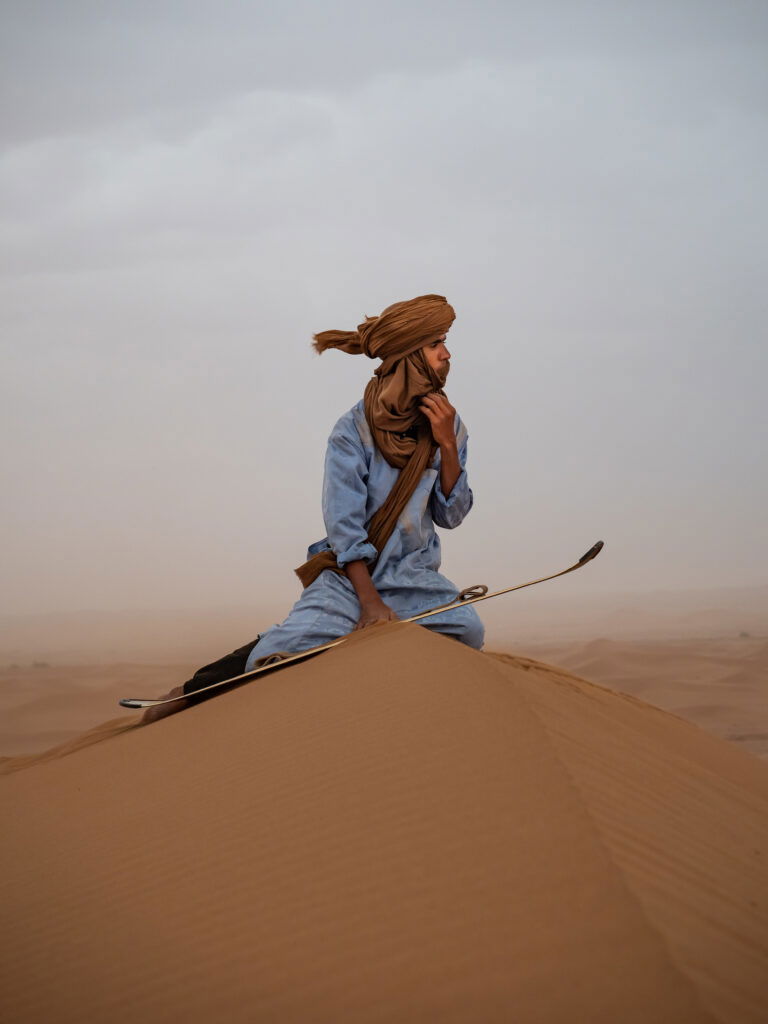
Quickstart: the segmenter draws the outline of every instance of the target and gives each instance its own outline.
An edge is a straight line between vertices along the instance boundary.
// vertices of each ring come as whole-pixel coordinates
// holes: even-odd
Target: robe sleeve
[[[366,527],[366,515],[368,468],[363,446],[353,422],[346,417],[341,418],[334,428],[330,436],[326,453],[322,503],[324,520],[329,544],[342,568],[351,561],[362,560],[369,564],[377,558],[376,548],[369,542]]]
[[[459,459],[461,470],[460,475],[448,497],[443,494],[439,470],[430,499],[430,510],[434,522],[438,527],[452,529],[461,524],[473,505],[473,494],[469,486],[466,469],[468,442],[468,434],[465,426],[457,415],[455,424]]]

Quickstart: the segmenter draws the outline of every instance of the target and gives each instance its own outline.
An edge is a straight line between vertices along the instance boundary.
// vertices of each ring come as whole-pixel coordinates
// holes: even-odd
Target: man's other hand
[[[380,600],[361,604],[360,616],[354,629],[357,630],[366,628],[371,626],[393,621],[400,621],[397,615],[387,604]]]

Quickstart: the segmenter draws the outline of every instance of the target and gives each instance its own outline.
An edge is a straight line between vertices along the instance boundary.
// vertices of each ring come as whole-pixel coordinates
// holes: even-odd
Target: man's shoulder
[[[331,441],[335,438],[346,438],[368,446],[373,444],[372,439],[364,411],[364,403],[362,399],[338,419],[331,433]]]

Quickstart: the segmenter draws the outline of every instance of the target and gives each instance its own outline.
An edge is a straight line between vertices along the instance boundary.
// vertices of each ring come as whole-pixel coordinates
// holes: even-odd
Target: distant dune
[[[140,609],[117,611],[88,611],[10,616],[0,616],[0,667],[20,666],[42,661],[58,664],[205,662],[242,645],[285,615],[289,607],[218,608],[191,610],[166,610]]]
[[[742,632],[768,639],[768,586],[719,588],[695,591],[657,591],[618,593],[581,593],[576,589],[569,589],[567,577],[558,589],[548,589],[549,583],[483,605],[483,615],[487,625],[489,642],[496,648],[518,647],[521,642],[536,641],[547,643],[603,637],[619,640],[670,639],[704,639],[739,636]]]
[[[768,1017],[768,765],[676,717],[522,656],[481,654],[418,626],[399,623],[354,634],[343,646],[146,727],[129,711],[50,754],[7,762],[0,797],[6,828],[0,850],[5,925],[0,943],[2,1017],[17,1024],[156,1021],[362,1024],[377,1021],[645,1024],[649,1021],[763,1023]],[[586,655],[606,657],[602,641]]]

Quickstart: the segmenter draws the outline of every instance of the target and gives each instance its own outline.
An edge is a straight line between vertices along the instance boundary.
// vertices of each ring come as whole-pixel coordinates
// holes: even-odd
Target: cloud
[[[2,284],[7,452],[6,510],[14,531],[14,602],[70,603],[207,601],[250,592],[241,559],[290,588],[290,569],[322,531],[318,498],[324,440],[334,420],[361,392],[372,365],[332,353],[319,360],[308,351],[312,331],[353,325],[395,299],[426,291],[445,292],[458,308],[451,395],[471,426],[476,528],[446,540],[458,568],[554,542],[590,544],[595,523],[608,525],[617,553],[600,571],[615,582],[670,571],[681,585],[710,576],[748,572],[760,518],[743,513],[738,551],[705,568],[699,556],[732,518],[728,503],[757,509],[764,497],[752,450],[762,404],[766,205],[763,198],[765,66],[758,44],[764,16],[756,9],[747,39],[748,5],[699,5],[696,22],[655,6],[628,24],[626,6],[556,5],[532,16],[529,6],[485,3],[469,17],[463,5],[422,6],[403,35],[399,6],[372,22],[350,5],[289,5],[253,21],[255,7],[127,6],[96,18],[92,5],[71,5],[65,28],[59,6],[17,8],[15,83],[20,98],[16,127],[0,158],[5,276]],[[256,37],[262,59],[247,61]]]
[[[694,48],[765,45],[768,15],[760,0],[684,0],[675,4],[619,2],[600,0],[541,0],[536,4],[479,0],[470,9],[460,0],[393,0],[384,8],[370,0],[338,0],[320,6],[312,0],[291,0],[273,6],[224,0],[214,3],[184,0],[126,0],[105,6],[97,0],[71,0],[66,5],[45,0],[11,0],[5,5],[0,86],[6,99],[3,135],[10,140],[86,131],[153,112],[182,125],[188,112],[243,93],[264,89],[306,92],[354,92],[382,73],[439,73],[468,59],[525,63],[542,59],[560,59],[574,54],[599,59],[609,53],[621,59]]]

